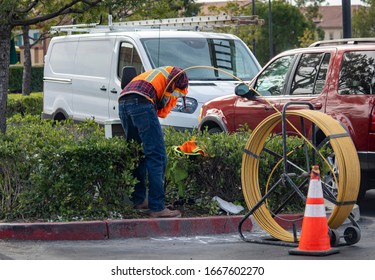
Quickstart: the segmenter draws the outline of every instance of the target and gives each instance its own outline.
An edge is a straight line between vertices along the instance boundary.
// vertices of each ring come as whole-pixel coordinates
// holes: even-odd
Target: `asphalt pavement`
[[[30,230],[24,225],[18,225],[20,234],[12,236],[18,238],[10,238],[9,231],[3,229],[11,225],[2,224],[0,228],[0,234],[5,235],[9,238],[0,240],[0,259],[33,260],[188,260],[296,260],[309,260],[318,258],[313,256],[296,256],[288,253],[295,245],[286,246],[276,244],[272,245],[255,242],[245,242],[249,240],[269,240],[269,236],[254,223],[246,222],[247,226],[243,230],[246,240],[241,238],[238,232],[238,224],[243,216],[220,216],[216,217],[175,219],[156,219],[145,221],[134,221],[129,224],[125,224],[129,221],[98,221],[105,224],[106,230],[102,231],[102,223],[99,230],[92,234],[89,240],[84,236],[78,239],[78,234],[83,234],[94,224],[97,229],[96,222],[89,222],[81,227],[85,230],[73,232],[75,227],[63,224],[48,228],[44,225],[37,225],[36,229]],[[323,257],[329,260],[375,260],[375,192],[367,194],[365,202],[360,206],[361,215],[358,223],[360,227],[361,237],[359,242],[353,245],[347,245],[344,239],[340,237],[339,253]],[[27,235],[37,237],[50,237],[43,240],[25,240]],[[348,225],[343,225],[339,230],[341,236]],[[140,223],[144,223],[143,228],[137,228]],[[63,236],[71,238],[64,240]],[[101,235],[101,238],[93,238]]]

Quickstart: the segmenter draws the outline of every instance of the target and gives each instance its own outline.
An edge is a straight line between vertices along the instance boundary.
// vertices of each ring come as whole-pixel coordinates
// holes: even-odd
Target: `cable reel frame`
[[[334,180],[338,188],[337,198],[323,183],[323,188],[326,199],[335,205],[333,210],[328,220],[328,224],[330,228],[330,236],[339,237],[336,230],[348,218],[355,228],[354,230],[347,230],[353,238],[346,237],[348,246],[358,242],[360,237],[359,225],[355,222],[352,210],[359,192],[360,174],[358,155],[350,136],[338,122],[326,114],[316,111],[311,103],[305,102],[288,102],[284,106],[282,111],[268,117],[256,127],[247,143],[244,152],[242,164],[242,182],[245,199],[250,211],[241,219],[238,230],[243,241],[264,244],[288,246],[296,247],[298,240],[296,225],[292,221],[292,234],[281,228],[274,220],[274,214],[269,212],[265,204],[270,196],[276,189],[280,180],[292,187],[292,196],[296,194],[305,202],[306,197],[300,190],[300,186],[295,185],[288,171],[288,166],[292,163],[288,161],[287,144],[287,123],[289,123],[313,149],[311,158],[312,164],[308,165],[309,159],[306,152],[306,173],[308,177],[312,165],[316,163],[316,155],[323,157],[316,148],[316,126],[324,132],[326,136],[325,143],[329,142],[335,155],[338,159],[339,171],[338,175],[340,179],[336,178],[335,172],[331,169]],[[265,139],[281,119],[282,125],[283,150],[282,154],[283,172],[279,180],[268,190],[268,181],[266,193],[260,198],[258,175],[252,182],[245,170],[252,168],[258,172],[261,151],[265,149]],[[242,225],[253,213],[255,220],[276,240],[260,239],[247,239],[242,232]],[[311,142],[287,120],[287,116],[299,116],[311,121]],[[295,110],[287,111],[287,107],[291,105],[307,105],[310,110]],[[256,197],[257,201],[251,200],[251,195]],[[304,120],[300,126],[304,130]],[[248,194],[250,188],[254,193]],[[329,165],[327,159],[322,159]],[[257,187],[259,192],[253,188]],[[349,235],[344,233],[344,237]]]

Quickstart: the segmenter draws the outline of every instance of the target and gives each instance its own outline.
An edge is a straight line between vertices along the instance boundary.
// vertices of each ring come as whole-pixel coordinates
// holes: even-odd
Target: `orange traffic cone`
[[[323,256],[338,253],[339,249],[332,249],[330,245],[330,240],[328,227],[324,203],[323,193],[320,178],[319,166],[314,166],[310,176],[310,181],[306,203],[306,206],[303,220],[299,245],[297,249],[293,249],[289,251],[290,254]]]

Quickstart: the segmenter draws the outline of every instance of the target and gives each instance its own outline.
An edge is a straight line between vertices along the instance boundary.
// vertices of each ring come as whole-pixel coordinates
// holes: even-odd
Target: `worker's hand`
[[[161,98],[157,104],[157,110],[163,109],[168,103],[170,100],[170,96],[164,95],[163,98]]]
[[[167,117],[167,116],[170,112],[175,106],[177,102],[177,98],[171,96],[168,102],[165,106],[165,107],[158,110],[157,109],[157,113],[158,117],[163,118]]]

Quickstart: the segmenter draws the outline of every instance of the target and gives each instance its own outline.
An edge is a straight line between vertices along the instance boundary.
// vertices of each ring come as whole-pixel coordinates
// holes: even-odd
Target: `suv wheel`
[[[224,131],[218,127],[212,127],[214,128],[209,128],[208,131],[209,135],[210,134],[220,133]]]

